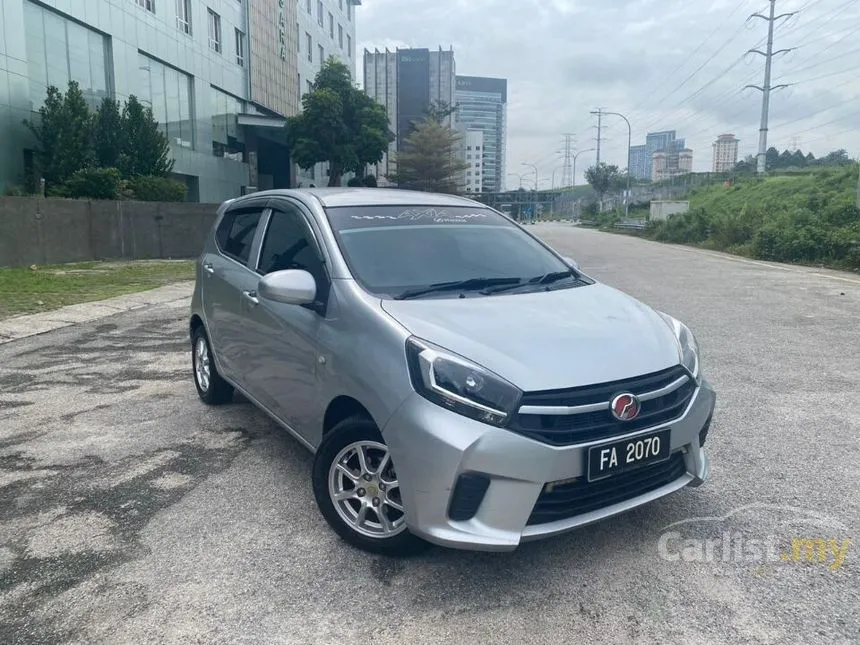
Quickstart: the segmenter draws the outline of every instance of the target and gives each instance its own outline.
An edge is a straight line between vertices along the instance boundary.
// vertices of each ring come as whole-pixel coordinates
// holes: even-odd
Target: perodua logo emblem
[[[632,394],[626,393],[618,395],[612,399],[610,406],[611,412],[614,417],[621,421],[630,421],[638,417],[641,409],[641,403],[638,397]]]

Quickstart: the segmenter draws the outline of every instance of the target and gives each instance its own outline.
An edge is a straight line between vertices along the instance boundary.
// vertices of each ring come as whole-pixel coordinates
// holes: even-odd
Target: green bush
[[[120,189],[121,175],[119,169],[113,168],[86,167],[77,171],[63,184],[61,193],[69,197],[114,200],[118,198]]]
[[[351,178],[350,178],[347,183],[348,188],[349,187],[361,187],[364,185],[361,178],[360,178],[356,176]]]
[[[373,175],[366,175],[363,180],[363,185],[367,187],[373,187],[373,188],[377,187],[377,178]]]
[[[128,187],[136,200],[145,201],[178,202],[185,201],[187,189],[184,183],[166,177],[150,176],[138,176],[129,181]]]

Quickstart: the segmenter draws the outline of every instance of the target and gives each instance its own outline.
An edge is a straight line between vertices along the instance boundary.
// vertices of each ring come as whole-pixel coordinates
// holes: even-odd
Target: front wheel
[[[409,533],[397,475],[391,455],[376,425],[368,419],[355,417],[341,422],[330,431],[316,453],[313,470],[313,488],[318,507],[329,524],[342,539],[363,550],[388,555],[407,555],[419,552],[428,546],[426,542]]]

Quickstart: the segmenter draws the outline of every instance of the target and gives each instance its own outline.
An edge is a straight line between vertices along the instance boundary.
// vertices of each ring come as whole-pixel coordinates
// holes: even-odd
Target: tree
[[[432,101],[425,110],[425,117],[435,120],[439,123],[443,123],[453,114],[458,111],[458,107],[449,105],[446,101]]]
[[[767,149],[765,159],[765,166],[767,170],[773,169],[779,167],[779,151],[775,147],[771,147]]]
[[[130,177],[146,175],[153,176],[164,176],[172,171],[174,162],[171,158],[167,137],[160,131],[158,122],[154,118],[151,108],[143,106],[135,96],[131,95],[125,104],[122,114],[123,143],[119,161],[119,165],[124,177]]]
[[[100,167],[119,167],[123,148],[124,130],[124,125],[118,101],[106,96],[95,112],[92,122],[92,136],[95,160]]]
[[[48,86],[46,99],[39,111],[39,119],[34,122],[24,121],[35,137],[38,143],[37,160],[39,170],[48,185],[58,185],[70,178],[75,172],[89,165],[92,161],[91,130],[91,114],[77,82],[70,81],[65,96],[54,86]]]
[[[301,168],[308,169],[321,162],[329,163],[329,186],[339,186],[343,173],[352,172],[362,176],[365,165],[379,163],[393,138],[389,130],[387,116],[384,108],[352,84],[349,67],[333,58],[329,58],[317,74],[311,91],[302,96],[302,113],[287,120],[287,137],[293,159]]]
[[[463,172],[470,166],[458,157],[460,137],[449,127],[441,123],[433,117],[428,116],[423,121],[419,122],[405,140],[405,150],[397,154],[397,171],[388,178],[394,181],[402,188],[410,188],[433,192],[456,193],[460,192]]]
[[[609,165],[602,162],[587,168],[585,176],[587,181],[592,187],[597,195],[602,210],[603,199],[606,193],[619,188],[623,183],[624,177],[616,165]]]

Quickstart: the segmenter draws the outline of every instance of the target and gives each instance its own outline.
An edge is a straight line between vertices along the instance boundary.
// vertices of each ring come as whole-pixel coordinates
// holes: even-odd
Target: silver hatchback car
[[[431,543],[475,550],[511,551],[524,541],[550,536],[620,513],[706,479],[708,464],[704,449],[716,396],[702,376],[696,339],[683,323],[593,279],[506,216],[472,200],[451,196],[382,189],[267,190],[222,204],[199,261],[190,317],[194,380],[201,400],[210,404],[226,403],[237,389],[315,454],[312,486],[319,509],[332,528],[349,543],[377,553],[404,554]]]

